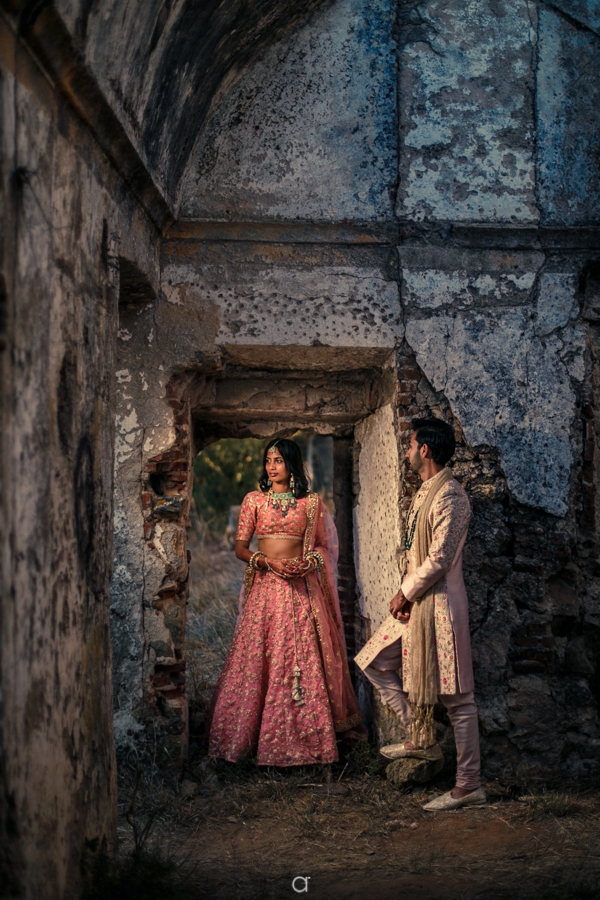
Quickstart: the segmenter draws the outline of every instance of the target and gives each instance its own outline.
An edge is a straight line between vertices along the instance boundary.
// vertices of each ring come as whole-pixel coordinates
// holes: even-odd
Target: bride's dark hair
[[[293,440],[283,438],[269,441],[264,450],[262,470],[258,481],[261,491],[267,492],[271,485],[266,470],[266,460],[268,452],[272,447],[276,447],[284,460],[288,472],[294,476],[294,484],[292,489],[295,497],[299,499],[307,495],[310,491],[308,478],[305,471],[300,446]]]

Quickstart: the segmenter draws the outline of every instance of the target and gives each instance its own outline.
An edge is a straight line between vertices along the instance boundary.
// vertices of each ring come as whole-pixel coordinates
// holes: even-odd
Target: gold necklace
[[[295,509],[297,505],[297,501],[293,492],[275,493],[271,487],[268,493],[268,501],[274,509],[280,510],[282,517],[286,516],[290,508]]]

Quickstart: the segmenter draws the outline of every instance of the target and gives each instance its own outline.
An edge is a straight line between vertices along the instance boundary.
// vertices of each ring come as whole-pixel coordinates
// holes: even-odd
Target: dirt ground
[[[363,743],[342,751],[341,761],[334,766],[284,770],[260,769],[250,762],[234,765],[210,762],[203,756],[202,733],[210,697],[232,637],[244,567],[225,546],[197,529],[189,536],[192,556],[187,658],[191,718],[190,761],[182,781],[143,769],[131,812],[136,773],[134,763],[121,771],[121,853],[125,855],[134,847],[132,823],[137,830],[137,844],[176,863],[177,897],[222,900],[278,900],[305,895],[313,900],[549,900],[595,900],[600,897],[600,785],[496,783],[485,784],[489,799],[487,807],[446,813],[427,813],[421,807],[431,796],[452,786],[452,772],[444,772],[423,791],[403,793],[386,781],[383,764],[375,749]]]
[[[425,813],[421,804],[451,783],[443,773],[428,790],[404,794],[386,781],[383,770],[374,772],[374,755],[361,748],[348,754],[345,764],[317,770],[261,770],[249,763],[212,765],[202,759],[188,771],[183,782],[144,784],[139,791],[138,818],[141,826],[153,813],[153,824],[147,844],[176,861],[183,896],[229,900],[281,900],[303,894],[315,900],[401,900],[417,896],[422,900],[554,900],[591,900],[600,897],[600,785],[560,790],[530,785],[524,794],[517,785],[487,784],[488,806],[445,813]],[[131,828],[123,818],[120,830],[123,853],[132,846]],[[354,775],[356,768],[367,765],[373,774]],[[123,809],[130,803],[125,785],[122,793]]]

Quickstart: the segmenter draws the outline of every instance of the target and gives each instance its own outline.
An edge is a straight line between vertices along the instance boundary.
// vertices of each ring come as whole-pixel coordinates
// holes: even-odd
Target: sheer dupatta
[[[362,716],[350,678],[346,645],[335,573],[339,552],[337,533],[331,515],[317,494],[311,494],[308,499],[308,520],[304,540],[304,555],[311,550],[318,551],[324,559],[322,571],[305,576],[316,628],[335,730],[340,733],[361,724]]]

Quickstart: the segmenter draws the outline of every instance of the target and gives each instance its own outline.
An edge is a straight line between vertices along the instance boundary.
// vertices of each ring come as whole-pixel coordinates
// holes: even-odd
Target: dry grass
[[[188,536],[188,546],[191,552],[189,605],[188,609],[185,646],[187,689],[190,711],[191,737],[201,739],[213,690],[223,666],[233,636],[238,612],[239,594],[244,574],[245,567],[218,537],[210,534],[196,517]]]

